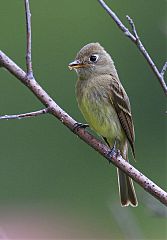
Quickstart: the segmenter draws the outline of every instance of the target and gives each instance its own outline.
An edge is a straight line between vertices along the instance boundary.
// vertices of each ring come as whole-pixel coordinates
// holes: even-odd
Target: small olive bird
[[[69,68],[76,70],[78,77],[76,85],[76,95],[79,107],[85,119],[89,125],[95,132],[101,136],[110,148],[119,150],[124,159],[128,160],[128,143],[130,144],[133,155],[135,159],[134,142],[134,128],[129,99],[120,81],[113,61],[111,57],[99,43],[91,43],[84,46],[78,53],[75,60],[69,64]],[[118,180],[121,203],[122,206],[129,206],[127,205],[137,206],[138,204],[132,180],[124,173],[118,169]]]

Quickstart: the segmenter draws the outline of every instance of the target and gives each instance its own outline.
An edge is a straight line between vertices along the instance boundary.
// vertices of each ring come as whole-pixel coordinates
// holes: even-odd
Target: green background
[[[55,118],[49,115],[22,120],[0,121],[0,226],[9,238],[33,237],[59,239],[167,239],[166,229],[167,223],[165,216],[166,209],[136,184],[135,184],[139,202],[139,206],[135,208],[120,208],[116,174],[116,169],[75,135],[73,134]],[[131,161],[133,165],[165,190],[166,186],[166,117],[165,113],[166,107],[165,96],[155,76],[141,54],[131,41],[121,32],[113,21],[96,0],[63,0],[31,1],[32,25],[32,50],[34,74],[36,79],[63,109],[80,122],[85,122],[78,109],[75,97],[75,88],[76,74],[68,69],[68,63],[74,60],[76,54],[81,47],[90,42],[100,42],[113,57],[121,80],[130,98],[135,126],[137,162]],[[167,34],[166,21],[166,1],[146,0],[112,0],[107,2],[129,29],[130,27],[125,16],[129,15],[134,21],[140,38],[160,70],[166,59],[166,38]],[[1,0],[0,13],[0,48],[20,66],[25,70],[25,49],[26,43],[24,5],[24,1]],[[13,114],[38,110],[43,107],[31,92],[9,73],[1,68],[0,73],[0,115]]]

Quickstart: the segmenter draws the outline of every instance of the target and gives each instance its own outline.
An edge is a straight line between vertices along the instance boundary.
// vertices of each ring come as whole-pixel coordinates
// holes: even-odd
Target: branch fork
[[[163,68],[161,72],[160,72],[156,66],[148,53],[145,48],[138,36],[135,25],[132,19],[128,16],[126,16],[132,29],[132,33],[128,30],[117,16],[107,5],[104,0],[98,0],[98,1],[100,4],[106,11],[111,17],[117,25],[121,31],[123,31],[125,35],[126,36],[136,45],[139,50],[143,55],[146,60],[156,76],[166,96],[167,96],[167,84],[166,84],[164,79],[164,75],[167,69],[167,62],[165,63]]]

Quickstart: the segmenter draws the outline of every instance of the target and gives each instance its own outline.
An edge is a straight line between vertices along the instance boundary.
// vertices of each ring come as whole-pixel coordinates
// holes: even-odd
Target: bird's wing
[[[110,87],[111,87],[111,93],[110,100],[114,106],[119,119],[123,129],[129,142],[131,146],[132,152],[135,159],[134,140],[135,136],[134,131],[134,127],[132,117],[130,104],[129,99],[123,87],[119,81],[113,76],[112,75],[112,79]]]

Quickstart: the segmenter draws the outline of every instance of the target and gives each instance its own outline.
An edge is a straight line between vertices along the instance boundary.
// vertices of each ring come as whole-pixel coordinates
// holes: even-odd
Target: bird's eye
[[[89,59],[90,61],[95,63],[95,61],[96,63],[99,57],[97,54],[93,54],[95,55],[91,55]]]

